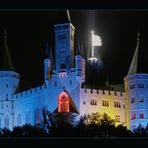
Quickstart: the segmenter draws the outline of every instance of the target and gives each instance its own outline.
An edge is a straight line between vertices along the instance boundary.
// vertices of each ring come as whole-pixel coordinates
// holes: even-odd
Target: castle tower
[[[52,72],[52,50],[51,48],[49,53],[48,43],[47,45],[46,43],[45,53],[44,66],[44,80],[46,84],[48,80],[51,80]]]
[[[83,50],[82,45],[81,47],[78,39],[78,45],[77,46],[75,60],[76,74],[77,77],[81,78],[81,83],[85,82],[85,62]]]
[[[74,26],[70,23],[64,23],[66,24],[62,24],[54,25],[55,29],[55,49],[56,49],[55,53],[56,57],[55,56],[56,60],[55,63],[56,65],[55,70],[56,68],[56,73],[58,73],[62,70],[65,69],[67,72],[68,73],[70,72],[70,68],[74,66],[74,30],[75,30]]]
[[[5,34],[5,53],[6,53],[5,57],[5,61],[3,69],[6,69],[2,71],[0,71],[0,126],[1,126],[0,128],[7,128],[12,129],[14,122],[13,123],[14,117],[14,103],[13,96],[18,86],[19,80],[19,74],[15,72],[14,73],[14,68],[12,66],[12,62],[7,45],[6,38],[6,31]]]
[[[148,111],[147,113],[148,107],[147,98],[147,94],[148,74],[138,73],[137,72],[138,53],[139,45],[139,35],[138,33],[137,44],[136,49],[134,55],[130,68],[128,74],[125,78],[124,81],[125,85],[126,103],[126,119],[127,127],[131,129],[132,131],[135,127],[136,129],[139,125],[140,124],[145,127],[148,123]]]

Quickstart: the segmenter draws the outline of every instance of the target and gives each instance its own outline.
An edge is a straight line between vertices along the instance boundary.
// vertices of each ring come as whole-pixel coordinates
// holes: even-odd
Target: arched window
[[[67,92],[63,91],[63,93],[62,91],[58,97],[58,112],[69,112],[70,111],[69,106],[70,98]]]

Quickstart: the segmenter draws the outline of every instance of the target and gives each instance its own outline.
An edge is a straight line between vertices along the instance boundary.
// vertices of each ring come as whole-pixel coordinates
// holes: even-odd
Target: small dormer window
[[[141,113],[140,116],[141,119],[145,118],[144,117],[144,113]]]

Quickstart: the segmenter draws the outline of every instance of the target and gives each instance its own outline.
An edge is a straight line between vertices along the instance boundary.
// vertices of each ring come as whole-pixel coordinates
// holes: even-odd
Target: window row
[[[133,113],[131,117],[132,121],[134,119],[136,119],[136,114]],[[144,113],[140,113],[140,117],[139,115],[140,119],[142,119],[144,118]]]
[[[97,105],[97,100],[93,99],[91,99],[90,104],[91,105]]]
[[[63,40],[66,39],[66,34],[61,34],[63,35],[59,35],[59,40]]]
[[[120,102],[116,101],[114,103],[114,107],[121,108],[121,106]]]
[[[121,103],[117,101],[114,102],[114,107],[119,108],[121,108]],[[107,106],[108,108],[109,104],[109,101],[105,100],[102,101],[102,106]],[[97,100],[93,99],[90,100],[90,105],[97,105]],[[87,104],[85,103],[87,102],[83,101],[83,105]],[[123,104],[123,109],[125,109],[125,104]]]
[[[102,101],[102,106],[109,106],[109,101],[105,100]]]
[[[139,83],[137,87],[140,88],[144,88],[144,84],[140,83]],[[135,83],[134,85],[133,83],[131,86],[130,84],[130,89],[135,89],[136,87]],[[148,89],[148,84],[147,87]]]
[[[139,97],[139,102],[144,102],[144,97],[142,96]],[[135,103],[136,100],[135,97],[132,97],[131,99],[131,103]]]
[[[37,124],[41,123],[41,110],[37,109],[35,112],[35,123]],[[30,124],[31,122],[31,117],[30,112],[29,112],[25,114],[25,122],[26,124]],[[22,116],[23,115],[19,114],[17,120],[18,127],[19,126],[23,125],[22,124]]]
[[[135,85],[130,85],[130,89],[134,89],[135,87]]]

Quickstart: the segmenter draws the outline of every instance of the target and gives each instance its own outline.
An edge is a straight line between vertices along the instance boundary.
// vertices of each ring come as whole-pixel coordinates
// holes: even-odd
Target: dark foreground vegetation
[[[43,124],[34,126],[29,125],[19,126],[21,127],[16,127],[11,131],[7,129],[1,129],[0,134],[1,137],[96,137],[94,138],[105,137],[113,138],[120,137],[148,137],[148,126],[144,129],[140,124],[139,127],[132,132],[122,125],[115,126],[115,123],[107,114],[101,115],[98,113],[90,115],[81,116],[78,121],[78,115],[73,113],[51,113],[45,110],[43,110]]]

